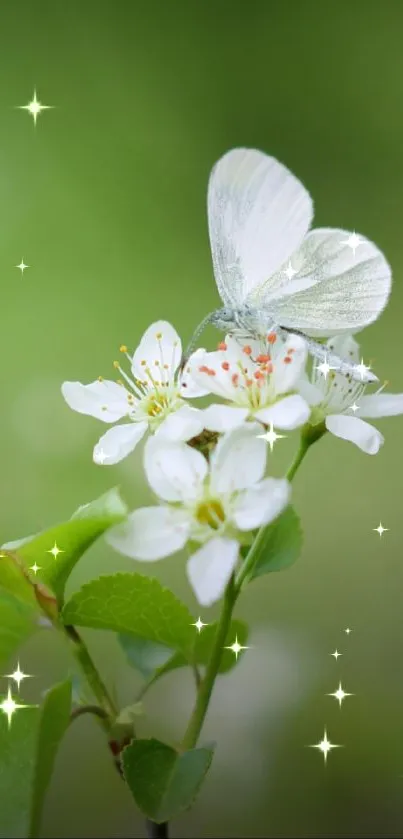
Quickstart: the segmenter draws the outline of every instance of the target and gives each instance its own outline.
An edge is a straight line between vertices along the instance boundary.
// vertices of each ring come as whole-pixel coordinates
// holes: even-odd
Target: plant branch
[[[84,642],[74,626],[69,625],[64,627],[67,636],[71,642],[74,654],[104,714],[100,719],[105,730],[110,734],[111,725],[113,721],[118,715],[118,711],[110,695],[95,666]]]

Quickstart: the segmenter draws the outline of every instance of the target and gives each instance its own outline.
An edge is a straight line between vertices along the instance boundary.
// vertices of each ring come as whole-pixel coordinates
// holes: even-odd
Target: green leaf
[[[130,664],[146,678],[154,683],[163,675],[175,669],[185,667],[192,663],[199,665],[206,665],[209,659],[217,628],[217,622],[204,627],[200,633],[195,630],[194,646],[192,656],[192,662],[181,653],[162,645],[130,635],[119,635],[119,641],[125,653]],[[241,646],[245,646],[248,638],[248,626],[241,620],[232,620],[229,628],[224,646],[229,646],[233,644],[236,638]],[[218,672],[222,674],[230,671],[236,666],[237,660],[233,651],[224,649]],[[243,654],[243,650],[238,655],[238,660]]]
[[[186,606],[179,601],[172,592],[165,588],[155,579],[135,573],[120,573],[110,576],[103,576],[83,586],[68,602],[63,609],[62,618],[66,624],[110,630],[127,634],[132,634],[181,651],[189,658],[194,642],[194,627],[191,626],[193,619]]]
[[[37,836],[41,809],[53,766],[57,748],[68,724],[70,711],[70,683],[64,683],[52,689],[47,695],[41,707],[30,706],[16,711],[11,720],[10,729],[5,714],[0,713],[0,782],[1,796],[0,819],[0,836],[12,839],[16,837]]]
[[[33,791],[31,809],[30,836],[36,838],[39,834],[42,811],[46,793],[52,774],[57,751],[61,741],[69,724],[71,710],[72,688],[69,680],[55,686],[47,693],[41,709],[36,750],[36,764],[33,782]]]
[[[21,601],[12,595],[5,591],[0,591],[0,664],[5,663],[19,648],[39,627],[38,620],[39,614],[38,610]]]
[[[212,761],[213,751],[211,747],[196,748],[180,754],[168,745],[154,739],[148,740],[133,740],[129,746],[124,749],[122,756],[124,775],[134,798],[141,811],[150,819],[158,823],[168,821],[192,805]]]
[[[34,588],[24,567],[16,555],[8,552],[0,551],[0,589],[4,589],[22,601],[34,606],[40,611],[36,601]]]
[[[258,558],[251,575],[252,579],[267,573],[281,570],[290,566],[298,559],[302,548],[302,532],[299,519],[293,508],[289,506],[273,523],[266,528],[258,553]]]
[[[30,571],[33,581],[45,584],[56,596],[61,603],[66,583],[76,564],[84,553],[108,528],[124,519],[127,514],[127,507],[120,498],[117,489],[113,489],[100,498],[79,508],[70,520],[46,530],[30,538],[6,544],[4,548],[13,548],[19,560],[29,569],[36,563],[39,569],[35,577]],[[60,551],[55,557],[51,552],[55,545]]]

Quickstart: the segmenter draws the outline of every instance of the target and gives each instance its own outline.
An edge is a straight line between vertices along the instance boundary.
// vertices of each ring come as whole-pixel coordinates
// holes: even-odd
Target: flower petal
[[[204,396],[209,393],[208,389],[197,384],[193,376],[193,370],[197,368],[200,363],[200,359],[205,356],[207,350],[200,348],[193,353],[189,358],[180,376],[180,394],[182,398],[192,398]]]
[[[200,604],[207,607],[211,605],[221,598],[237,562],[239,551],[239,543],[234,540],[216,537],[212,539],[191,556],[187,564],[187,572],[190,583]]]
[[[374,394],[365,396],[358,400],[359,413],[360,417],[371,418],[378,418],[403,414],[403,394]]]
[[[272,423],[274,427],[286,430],[292,430],[306,423],[310,415],[310,409],[306,401],[298,394],[294,394],[278,400],[275,404],[270,407],[262,409],[255,414],[256,419],[268,425]]]
[[[185,511],[170,507],[157,507],[141,508],[131,513],[125,521],[110,529],[105,536],[108,543],[120,553],[131,558],[148,561],[154,561],[174,553],[184,547],[188,538],[191,524]]]
[[[322,385],[322,389],[316,384],[311,383],[305,376],[301,378],[300,382],[298,384],[298,390],[302,396],[310,406],[315,406],[321,403],[324,398],[324,393],[326,386],[325,376],[321,375],[320,380],[318,377],[318,383]]]
[[[106,423],[113,423],[128,415],[134,408],[129,405],[128,398],[129,394],[125,387],[111,381],[97,380],[87,385],[77,382],[66,381],[61,385],[62,394],[69,407],[80,413],[95,417]]]
[[[329,351],[334,353],[341,358],[354,364],[358,364],[360,360],[359,345],[352,335],[348,334],[341,334],[329,339],[326,345],[328,347]]]
[[[308,351],[306,341],[298,335],[289,335],[285,341],[280,341],[278,337],[274,347],[273,359],[274,367],[272,376],[276,394],[284,394],[293,390],[297,389],[296,386],[303,372],[306,363]]]
[[[266,442],[257,436],[261,431],[261,427],[255,423],[248,423],[224,435],[219,441],[210,459],[211,467],[211,488],[219,494],[241,490],[251,486],[261,480],[265,472],[267,451]]]
[[[249,412],[247,408],[240,408],[233,406],[214,404],[203,410],[204,420],[204,427],[208,430],[221,433],[230,431],[242,425],[248,416]]]
[[[252,530],[264,524],[269,524],[283,511],[289,502],[291,493],[291,487],[288,481],[283,479],[266,478],[255,486],[240,493],[233,503],[231,517],[238,528],[243,531]]]
[[[135,378],[141,381],[147,381],[149,385],[153,386],[153,380],[159,382],[172,379],[176,370],[180,363],[182,355],[182,348],[181,341],[176,331],[170,323],[161,320],[154,323],[145,331],[138,347],[133,356],[132,363],[132,372]]]
[[[148,427],[146,422],[133,423],[118,425],[108,430],[100,439],[94,449],[93,456],[94,462],[103,465],[113,465],[119,462],[132,452],[145,433]]]
[[[145,448],[144,465],[148,482],[156,495],[165,500],[173,502],[182,501],[190,501],[196,498],[200,492],[204,480],[208,470],[207,462],[201,453],[183,443],[169,441],[158,433],[147,441]]]
[[[327,429],[336,436],[350,441],[356,445],[364,452],[372,455],[377,453],[384,441],[384,439],[380,432],[369,424],[358,418],[344,415],[331,415],[326,417],[325,422]]]
[[[203,411],[184,404],[182,408],[167,416],[157,431],[159,437],[176,442],[189,440],[201,433],[204,427],[204,422]]]

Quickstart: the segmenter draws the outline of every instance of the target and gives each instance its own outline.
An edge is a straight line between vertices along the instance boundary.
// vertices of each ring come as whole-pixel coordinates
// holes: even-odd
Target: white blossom
[[[375,393],[364,395],[368,388],[366,384],[354,381],[349,377],[330,370],[326,377],[314,366],[312,373],[312,382],[304,378],[300,383],[300,391],[311,407],[310,425],[317,425],[324,422],[327,430],[336,436],[352,442],[364,452],[372,455],[378,452],[384,441],[382,434],[365,420],[403,414],[403,394],[383,394],[384,385]],[[329,340],[327,344],[330,352],[335,352],[344,358],[350,359],[357,365],[359,358],[359,346],[352,336],[339,336]]]
[[[134,355],[130,357],[125,346],[121,347],[131,366],[130,374],[126,373],[118,361],[113,363],[121,377],[117,382],[101,378],[87,385],[77,382],[65,381],[62,386],[62,393],[68,405],[75,411],[92,416],[112,425],[125,417],[129,423],[115,425],[102,436],[94,449],[94,461],[102,465],[111,465],[120,461],[132,451],[147,431],[158,432],[173,440],[189,440],[203,430],[203,416],[201,411],[186,404],[185,399],[204,394],[190,379],[186,367],[183,373],[178,372],[182,354],[181,341],[174,328],[166,321],[157,321],[146,330]]]
[[[191,554],[187,567],[189,580],[199,602],[206,607],[219,600],[238,562],[240,545],[246,533],[274,520],[288,504],[290,496],[290,484],[284,479],[264,478],[267,446],[257,437],[258,425],[250,423],[222,436],[208,462],[200,452],[183,443],[164,440],[157,435],[146,443],[144,465],[149,484],[162,503],[158,506],[138,509],[131,513],[126,521],[109,530],[106,539],[116,550],[134,559],[153,561],[170,555],[183,548],[189,542],[193,550],[195,543],[201,546]]]

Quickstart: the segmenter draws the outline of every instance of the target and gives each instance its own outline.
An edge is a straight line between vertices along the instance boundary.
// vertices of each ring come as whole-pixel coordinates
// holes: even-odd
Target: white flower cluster
[[[65,382],[62,387],[64,398],[72,409],[95,417],[113,426],[101,437],[94,450],[94,462],[107,465],[115,464],[128,455],[148,430],[150,436],[145,445],[144,464],[147,481],[160,502],[157,506],[134,510],[126,521],[111,530],[107,538],[118,551],[135,559],[153,561],[172,554],[189,544],[192,552],[187,567],[190,582],[200,603],[207,606],[219,599],[238,563],[240,546],[256,529],[273,521],[290,502],[290,486],[286,479],[265,478],[267,445],[262,435],[268,426],[282,430],[292,430],[307,425],[323,425],[335,435],[351,441],[365,452],[375,455],[384,441],[380,432],[362,419],[403,414],[403,395],[364,394],[367,387],[333,370],[326,376],[313,366],[312,381],[307,376],[307,347],[303,337],[291,335],[285,339],[274,333],[268,334],[264,353],[257,340],[241,344],[229,336],[211,353],[199,348],[191,357],[182,373],[180,366],[182,351],[180,338],[169,323],[160,320],[148,328],[132,357],[122,348],[130,363],[130,374],[115,362],[121,378],[119,382],[99,380],[87,385],[76,382]],[[329,340],[329,350],[358,363],[358,346],[353,337],[345,337]],[[208,459],[189,442],[206,431],[217,432],[220,439]],[[220,398],[204,409],[189,405],[188,400],[209,394]]]

